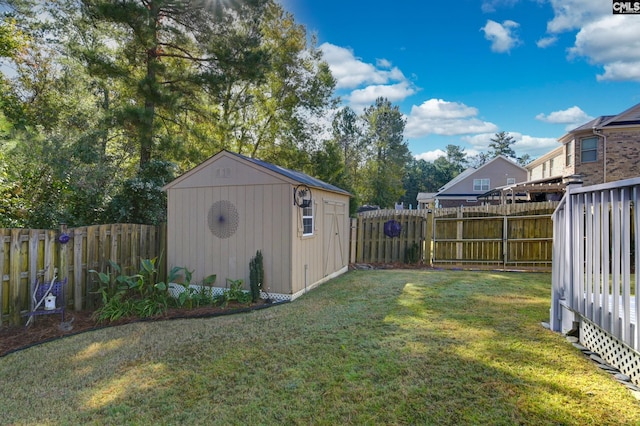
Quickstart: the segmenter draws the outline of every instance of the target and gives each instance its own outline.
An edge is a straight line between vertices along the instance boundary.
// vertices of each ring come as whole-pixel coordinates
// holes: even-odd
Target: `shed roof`
[[[182,175],[163,187],[163,190],[167,190],[180,181],[193,174],[198,172],[200,169],[214,161],[221,156],[226,155],[230,155],[237,158],[241,161],[249,162],[262,168],[286,178],[294,183],[306,185],[313,188],[322,189],[351,196],[351,194],[347,191],[301,172],[289,169],[264,161],[255,158],[251,158],[243,155],[225,150],[222,150],[204,162]]]

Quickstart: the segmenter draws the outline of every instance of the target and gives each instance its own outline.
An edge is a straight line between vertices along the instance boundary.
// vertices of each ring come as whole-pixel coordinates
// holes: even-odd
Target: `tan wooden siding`
[[[293,233],[292,246],[292,294],[297,293],[321,281],[327,276],[336,272],[348,265],[349,220],[348,215],[348,197],[325,191],[313,189],[314,211],[314,236],[302,236],[302,210],[295,206],[293,212],[295,219],[291,227]],[[341,258],[332,257],[333,267],[327,268],[328,256],[336,256],[328,245],[326,232],[332,229],[332,223],[327,223],[327,213],[335,220],[342,221],[338,225],[339,236],[334,236],[340,240],[330,242],[342,248]]]
[[[170,186],[175,189],[192,188],[205,188],[213,186],[219,187],[228,186],[267,185],[277,184],[286,182],[286,180],[279,177],[273,173],[267,173],[256,165],[243,163],[237,158],[229,156],[221,156],[214,162],[206,162],[194,169],[194,173],[190,173],[183,178],[178,178],[175,183]]]
[[[218,278],[216,286],[224,288],[227,279],[243,279],[248,289],[249,275],[249,260],[255,255],[257,250],[261,250],[264,256],[265,280],[270,292],[289,294],[290,288],[290,260],[288,242],[291,236],[289,225],[291,218],[291,185],[286,184],[271,185],[212,187],[192,189],[170,189],[168,227],[171,233],[168,251],[169,267],[182,266],[194,271],[193,280],[198,281],[211,274],[216,274]],[[238,213],[238,226],[234,235],[229,238],[219,238],[212,233],[208,225],[208,212],[214,202],[227,200],[234,205]]]

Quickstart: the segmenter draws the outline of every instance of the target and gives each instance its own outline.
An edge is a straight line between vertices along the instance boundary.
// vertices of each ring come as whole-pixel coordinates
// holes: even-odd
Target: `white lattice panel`
[[[260,290],[260,297],[263,299],[269,299],[276,302],[289,301],[291,300],[291,295],[275,293],[267,293]],[[183,286],[178,284],[170,283],[169,286],[169,293],[172,297],[177,298],[184,291],[185,291]],[[217,287],[212,287],[206,286],[203,290],[210,293],[208,294],[212,297],[218,296],[224,293],[228,289]],[[189,287],[197,291],[202,291],[204,287],[192,283]]]
[[[616,338],[608,334],[591,322],[583,318],[580,320],[580,343],[591,351],[596,353],[609,364],[629,376],[634,384],[640,385],[640,355]]]

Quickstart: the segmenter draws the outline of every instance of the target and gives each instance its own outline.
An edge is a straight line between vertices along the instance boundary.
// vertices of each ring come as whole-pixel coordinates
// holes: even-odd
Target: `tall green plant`
[[[200,286],[195,287],[191,285],[192,276],[193,272],[184,267],[175,267],[170,271],[169,278],[169,282],[181,288],[176,300],[179,307],[193,308],[195,306],[199,306],[213,303],[214,299],[211,287],[217,279],[217,275],[213,274],[204,278]]]
[[[250,287],[252,300],[254,303],[258,301],[260,297],[260,291],[262,290],[264,281],[264,275],[263,258],[262,254],[260,250],[258,250],[255,257],[250,260]]]
[[[110,272],[99,272],[91,269],[90,273],[96,273],[100,284],[98,291],[101,295],[103,304],[94,314],[99,321],[114,321],[125,316],[134,316],[145,318],[160,314],[168,308],[168,293],[166,283],[157,281],[158,273],[156,266],[157,258],[141,260],[139,272],[133,275],[123,275],[121,267],[114,262],[109,261],[110,268],[118,274],[113,277]]]

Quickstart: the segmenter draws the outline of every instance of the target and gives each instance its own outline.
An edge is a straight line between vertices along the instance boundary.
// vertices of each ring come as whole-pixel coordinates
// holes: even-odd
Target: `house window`
[[[581,140],[581,162],[593,162],[597,161],[597,155],[598,137],[592,137]]]
[[[516,183],[516,179],[514,178],[507,178],[507,185],[514,185]]]
[[[566,165],[567,167],[572,165],[573,163],[573,141],[572,141],[566,144],[566,153],[565,151],[566,159]]]
[[[313,235],[313,203],[308,207],[304,207],[302,210],[303,234],[303,236]]]
[[[489,191],[490,183],[490,179],[474,179],[473,184],[473,190],[476,191]]]

